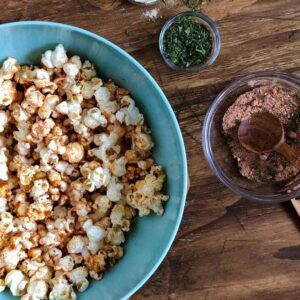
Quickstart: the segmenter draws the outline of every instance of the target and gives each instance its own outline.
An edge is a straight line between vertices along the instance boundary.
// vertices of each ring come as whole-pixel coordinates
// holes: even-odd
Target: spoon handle
[[[287,144],[285,143],[281,143],[281,144],[277,146],[275,150],[282,155],[292,164],[299,170],[300,170],[300,152],[291,147]]]

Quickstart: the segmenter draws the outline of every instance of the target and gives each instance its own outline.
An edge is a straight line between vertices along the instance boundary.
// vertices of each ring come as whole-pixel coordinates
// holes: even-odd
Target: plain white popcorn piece
[[[96,254],[97,252],[102,246],[103,245],[102,240],[105,238],[106,234],[106,233],[101,227],[94,225],[93,224],[92,220],[88,219],[83,225],[83,229],[85,230],[88,237],[89,241],[88,249],[90,250],[92,254]]]
[[[41,66],[21,66],[14,57],[5,60],[0,70],[0,253],[0,292],[8,287],[14,296],[20,296],[22,300],[69,300],[76,299],[75,291],[82,292],[89,287],[89,278],[99,280],[103,277],[104,272],[122,258],[125,239],[124,233],[130,230],[133,218],[137,213],[141,216],[153,212],[159,215],[163,213],[163,202],[169,197],[161,193],[165,177],[163,170],[153,161],[151,151],[154,144],[144,118],[126,89],[119,87],[111,80],[105,81],[98,77],[94,65],[89,61],[82,62],[79,56],[68,57],[65,48],[60,44],[55,49],[46,51],[41,58]]]
[[[28,282],[27,278],[24,275],[20,270],[12,270],[7,274],[5,278],[5,282],[6,286],[8,286],[13,296],[23,296],[26,291],[26,289]]]
[[[66,52],[62,44],[60,44],[56,46],[55,50],[47,50],[43,55],[42,53],[42,58],[41,60],[44,65],[48,68],[52,68],[56,67],[57,68],[61,68],[68,60],[68,56],[67,58]]]

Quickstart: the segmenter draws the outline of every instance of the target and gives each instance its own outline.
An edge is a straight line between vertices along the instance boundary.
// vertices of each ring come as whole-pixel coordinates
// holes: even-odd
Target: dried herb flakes
[[[164,46],[167,57],[171,59],[176,66],[187,68],[194,66],[197,66],[205,63],[211,54],[212,50],[212,40],[211,35],[208,29],[204,25],[199,23],[192,17],[180,17],[169,27],[165,34],[164,42]]]

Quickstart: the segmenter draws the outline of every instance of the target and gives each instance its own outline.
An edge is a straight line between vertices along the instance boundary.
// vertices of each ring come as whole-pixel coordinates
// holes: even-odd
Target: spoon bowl
[[[282,125],[278,118],[268,112],[254,113],[250,118],[241,122],[238,129],[238,136],[239,140],[243,147],[252,152],[258,153],[267,152],[271,152],[284,141],[284,130]]]
[[[279,119],[275,116],[268,112],[261,112],[254,114],[248,119],[241,122],[238,129],[238,138],[243,147],[252,152],[259,153],[263,153],[267,152],[276,151],[287,159],[293,165],[300,170],[300,153],[290,146],[285,142],[284,129]]]

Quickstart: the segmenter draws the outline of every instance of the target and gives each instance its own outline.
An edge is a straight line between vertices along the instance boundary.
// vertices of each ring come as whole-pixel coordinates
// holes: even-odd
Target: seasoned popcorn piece
[[[88,288],[89,284],[88,279],[87,281],[88,272],[87,268],[82,266],[75,269],[68,273],[67,276],[74,286],[75,285],[78,291],[82,292]]]
[[[138,133],[133,135],[133,146],[138,148],[144,151],[149,151],[154,145],[154,144],[150,135],[143,133]]]
[[[89,274],[92,278],[96,280],[100,280],[102,278],[103,274],[103,273],[106,269],[106,266],[105,255],[99,253],[95,255],[88,255],[85,259],[85,263],[88,268],[89,272]]]
[[[107,121],[105,117],[102,114],[100,109],[95,107],[96,108],[93,108],[86,110],[83,111],[82,120],[83,124],[87,127],[93,129],[95,129],[100,126],[104,127],[107,125]]]
[[[125,238],[123,232],[120,228],[116,228],[116,227],[114,228],[108,228],[107,230],[107,234],[105,238],[106,243],[114,245],[119,245],[125,242]]]
[[[95,162],[85,163],[80,169],[80,171],[84,178],[87,178],[84,182],[84,186],[89,192],[93,192],[94,190],[99,188],[103,186],[107,186],[109,183],[111,175],[108,169],[104,168],[101,167],[101,164],[94,161]]]
[[[114,160],[110,167],[110,169],[113,175],[117,176],[115,177],[120,177],[126,174],[126,165],[127,161],[125,157],[121,157],[115,160]]]
[[[3,234],[7,234],[13,231],[14,231],[15,228],[13,222],[13,215],[8,212],[1,212],[0,215],[0,233]]]
[[[38,299],[42,300],[47,299],[48,286],[45,280],[30,280],[28,286],[27,285],[27,290],[25,295],[21,297],[21,300],[31,300]]]
[[[37,90],[35,86],[30,86],[25,92],[25,100],[21,103],[21,107],[23,108],[26,113],[31,114],[35,113],[39,107],[41,107],[45,98],[45,96],[38,90]]]
[[[106,196],[99,194],[94,194],[92,200],[93,198],[93,208],[95,211],[95,212],[99,214],[99,217],[103,217],[106,216],[110,209],[112,205],[112,203],[107,196]]]
[[[60,101],[60,100],[59,96],[55,95],[47,94],[47,95],[42,105],[38,110],[38,114],[41,119],[46,119],[50,118],[51,114],[53,113],[55,108]]]
[[[30,206],[28,214],[30,218],[31,218],[36,221],[44,220],[46,218],[51,216],[51,214],[53,206],[52,202],[49,198],[48,195],[43,195],[39,196],[36,197],[38,197]]]
[[[96,71],[93,65],[87,60],[82,64],[81,75],[81,77],[85,80],[90,80],[94,77],[96,77]]]
[[[81,104],[83,99],[81,94],[72,96],[70,100],[61,102],[55,107],[56,111],[60,113],[60,114],[67,115],[70,121],[73,125],[75,125],[79,123],[81,118],[82,110]]]
[[[66,272],[72,271],[74,267],[74,261],[72,256],[71,255],[67,255],[63,257],[58,261],[58,265],[55,268],[55,270],[62,270]]]
[[[118,183],[116,177],[112,177],[108,185],[107,190],[107,196],[109,200],[113,202],[117,202],[117,201],[121,200],[122,194],[121,192],[123,188],[123,184],[122,183]]]
[[[49,295],[49,300],[76,300],[76,295],[72,287],[68,282],[63,276],[59,276],[61,277],[55,278],[53,280],[53,286],[51,291]]]
[[[6,275],[5,280],[5,284],[7,285],[11,292],[13,296],[21,296],[25,294],[28,282],[27,278],[24,275],[20,270],[12,270]]]
[[[11,113],[12,117],[16,120],[15,121],[19,123],[28,121],[30,117],[30,114],[25,111],[21,106],[19,103],[14,103],[10,105]],[[29,126],[29,124],[26,125]],[[27,123],[22,123],[25,124]]]
[[[84,99],[91,99],[94,95],[95,92],[101,85],[102,87],[103,83],[101,79],[97,78],[93,78],[89,81],[82,81],[81,84],[81,92]]]
[[[0,81],[0,105],[7,106],[17,100],[17,94],[16,83],[10,80],[5,80],[4,82]]]
[[[63,159],[66,160],[71,163],[77,163],[81,161],[84,157],[84,153],[85,154],[83,146],[77,142],[73,142],[75,143],[70,143],[66,146],[66,150],[64,154],[63,155]]]
[[[73,254],[77,254],[82,253],[82,254],[86,252],[86,247],[88,243],[88,240],[85,238],[81,236],[73,236],[69,242],[68,241],[67,247],[68,253]]]
[[[1,68],[0,71],[0,79],[9,80],[13,78],[15,73],[17,72],[20,67],[18,64],[16,59],[11,57],[8,57],[3,63]]]
[[[116,113],[116,119],[121,123],[125,122],[126,126],[133,125],[142,125],[144,122],[144,118],[137,107],[136,108],[135,103],[133,99],[129,96],[124,96],[121,100],[121,104],[122,108]]]
[[[110,217],[112,223],[114,227],[119,227],[124,231],[129,231],[130,227],[130,222],[133,217],[134,215],[135,217],[135,210],[132,208],[128,206],[121,204],[115,204],[111,212]]]
[[[5,290],[6,286],[5,281],[2,279],[0,279],[0,292],[3,292]]]

